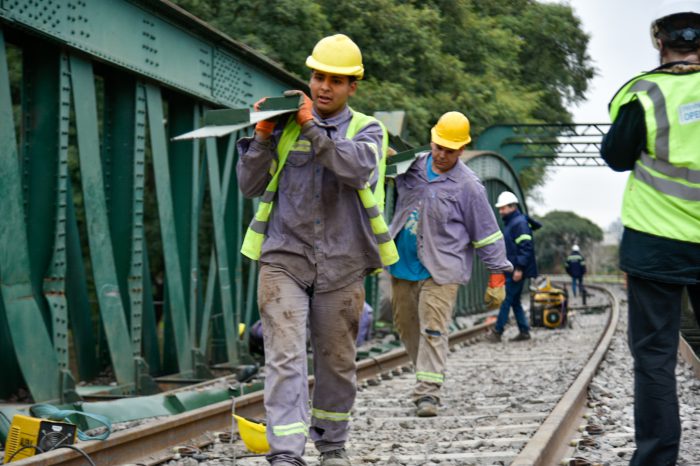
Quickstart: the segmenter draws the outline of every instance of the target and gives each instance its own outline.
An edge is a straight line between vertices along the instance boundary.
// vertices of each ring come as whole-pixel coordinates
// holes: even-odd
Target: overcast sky
[[[615,92],[636,73],[655,68],[658,63],[658,53],[652,46],[649,33],[649,27],[654,11],[660,0],[560,0],[556,3],[570,4],[582,22],[583,28],[591,37],[589,44],[589,54],[598,73],[590,84],[587,101],[571,109],[576,123],[602,122],[609,123],[607,105]],[[624,186],[628,173],[616,173],[606,167],[591,167],[579,168],[560,167],[548,169],[548,182],[540,191],[543,203],[528,201],[529,209],[538,216],[553,210],[569,210],[589,219],[605,229],[619,217]]]

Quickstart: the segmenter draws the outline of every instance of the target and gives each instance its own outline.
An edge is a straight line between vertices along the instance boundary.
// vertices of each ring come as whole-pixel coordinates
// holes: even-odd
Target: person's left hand
[[[257,123],[255,127],[255,131],[261,139],[268,139],[274,130],[276,123],[274,120],[262,120]],[[256,111],[260,111],[260,106],[268,97],[264,97],[259,100],[253,104],[253,109]]]
[[[312,109],[313,107],[313,102],[303,91],[297,90],[290,90],[284,92],[284,96],[290,96],[297,95],[301,96],[299,107],[299,109],[296,115],[296,120],[299,125],[302,126],[313,119]]]

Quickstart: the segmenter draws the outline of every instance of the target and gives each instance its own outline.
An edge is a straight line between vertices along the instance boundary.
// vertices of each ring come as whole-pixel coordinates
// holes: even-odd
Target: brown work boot
[[[417,401],[416,404],[417,405],[416,414],[419,417],[433,417],[437,416],[438,412],[438,401],[435,397],[429,396],[424,396]]]
[[[502,334],[498,333],[493,330],[489,330],[485,338],[486,341],[494,343],[500,343],[502,340]]]
[[[320,464],[322,466],[352,466],[347,453],[343,447],[339,449],[333,450],[326,452],[321,453]]]
[[[516,336],[510,339],[509,341],[514,341],[512,342],[529,340],[531,339],[531,337],[529,333],[523,333],[521,332]]]

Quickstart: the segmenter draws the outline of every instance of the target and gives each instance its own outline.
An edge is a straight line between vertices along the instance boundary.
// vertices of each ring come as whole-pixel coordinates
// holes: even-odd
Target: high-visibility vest
[[[388,147],[388,137],[386,128],[374,118],[351,110],[353,116],[344,137],[351,139],[363,128],[373,122],[378,122],[383,130],[383,142],[381,148],[373,147],[377,160],[378,179],[373,193],[368,181],[364,188],[357,190],[360,200],[368,215],[373,234],[377,242],[382,264],[387,266],[397,262],[399,257],[395,244],[389,234],[388,227],[382,214],[384,201],[384,180],[386,168],[386,155]],[[241,250],[242,254],[253,260],[259,260],[268,223],[272,211],[281,173],[291,148],[302,132],[293,115],[287,123],[280,138],[277,148],[278,160],[272,166],[270,170],[272,177],[266,188],[258,207],[257,211],[246,232]]]
[[[623,202],[622,220],[624,225],[632,229],[658,236],[687,242],[700,243],[700,71],[680,74],[656,71],[640,75],[629,82],[616,94],[610,105],[610,116],[614,122],[621,107],[636,99],[644,109],[647,136],[647,144],[628,179]]]

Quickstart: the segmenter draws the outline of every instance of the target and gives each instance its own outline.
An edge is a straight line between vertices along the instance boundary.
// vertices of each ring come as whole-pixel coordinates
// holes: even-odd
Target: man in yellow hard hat
[[[350,464],[344,445],[348,437],[350,413],[356,394],[355,342],[365,297],[363,279],[368,273],[399,259],[382,215],[384,157],[388,142],[385,129],[378,121],[351,109],[346,102],[356,91],[364,72],[360,50],[349,37],[339,34],[321,39],[305,63],[310,69],[310,98],[300,91],[290,92],[299,95],[301,104],[297,113],[287,120],[257,124],[254,138],[242,138],[238,144],[240,156],[236,171],[240,188],[247,197],[262,196],[259,208],[246,234],[242,249],[244,255],[260,262],[258,282],[258,303],[262,322],[266,363],[265,400],[268,439],[271,449],[267,459],[273,465],[304,465],[303,456],[307,435],[311,437],[320,453],[322,466],[345,466]],[[313,353],[314,392],[309,416],[306,344],[308,324]]]
[[[441,117],[431,131],[431,151],[420,153],[407,172],[396,178],[398,202],[389,233],[396,242],[401,259],[389,269],[392,276],[392,303],[395,325],[415,367],[416,381],[411,398],[417,407],[416,415],[423,417],[437,416],[440,400],[440,391],[444,378],[448,346],[448,329],[459,286],[468,283],[472,270],[473,257],[476,252],[491,272],[487,299],[492,307],[497,307],[505,296],[505,272],[513,269],[506,257],[505,244],[484,187],[473,171],[460,161],[464,148],[471,141],[469,120],[460,112],[448,112]]]
[[[623,234],[619,250],[620,264],[628,279],[628,331],[629,347],[634,359],[634,405],[636,450],[629,465],[676,465],[682,436],[675,376],[683,294],[686,289],[696,316],[700,322],[700,0],[666,0],[659,3],[650,23],[652,43],[658,49],[661,65],[628,81],[615,95],[610,104],[611,127],[603,141],[600,154],[615,171],[631,171],[625,191],[622,210]]]

